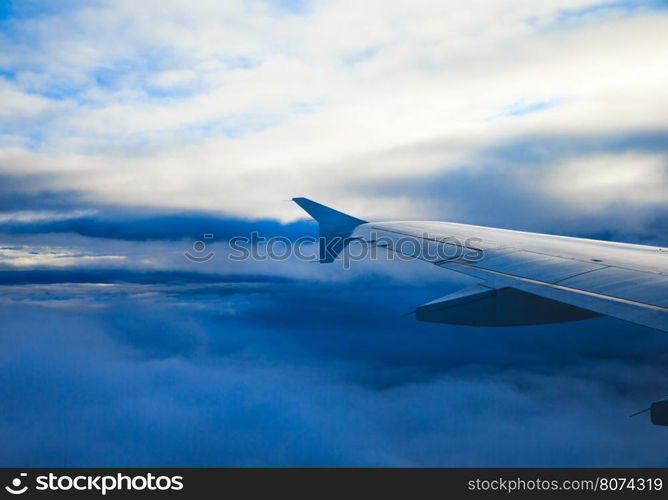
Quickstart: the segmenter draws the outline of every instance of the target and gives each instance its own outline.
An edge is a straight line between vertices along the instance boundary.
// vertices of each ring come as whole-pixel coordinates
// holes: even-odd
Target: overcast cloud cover
[[[345,272],[339,264],[319,266],[296,261],[229,262],[229,238],[254,232],[293,239],[317,230],[287,198],[305,195],[366,219],[423,218],[660,245],[668,245],[668,10],[666,1],[520,0],[451,2],[445,1],[77,1],[0,1],[0,368],[0,465],[251,465],[668,466],[666,430],[627,416],[668,392],[668,339],[664,334],[604,318],[563,325],[494,329],[422,324],[400,314],[467,284],[466,280],[420,263],[358,262]],[[216,236],[206,244],[217,256],[203,265],[190,262],[182,255],[206,232]]]

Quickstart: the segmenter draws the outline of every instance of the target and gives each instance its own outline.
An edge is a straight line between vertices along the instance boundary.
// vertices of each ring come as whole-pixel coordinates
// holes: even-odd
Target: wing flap
[[[499,289],[479,285],[471,288],[456,292],[418,307],[416,311],[416,319],[420,321],[475,326],[512,326],[556,323],[580,320],[595,317],[597,313],[508,287]]]

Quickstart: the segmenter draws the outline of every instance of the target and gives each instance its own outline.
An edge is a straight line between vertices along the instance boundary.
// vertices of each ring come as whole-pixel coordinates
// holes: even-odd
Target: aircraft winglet
[[[296,197],[291,200],[296,203],[314,219],[318,222],[320,239],[320,263],[327,263],[333,262],[339,253],[343,250],[350,240],[349,237],[356,227],[367,222],[363,220],[346,214],[306,198],[302,197]]]

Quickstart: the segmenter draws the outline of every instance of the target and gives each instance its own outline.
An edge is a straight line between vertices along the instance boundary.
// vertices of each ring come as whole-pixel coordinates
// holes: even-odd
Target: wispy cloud
[[[520,102],[509,106],[504,110],[504,114],[511,116],[521,116],[526,114],[539,112],[550,108],[558,105],[558,101],[540,101],[538,102],[526,103]]]

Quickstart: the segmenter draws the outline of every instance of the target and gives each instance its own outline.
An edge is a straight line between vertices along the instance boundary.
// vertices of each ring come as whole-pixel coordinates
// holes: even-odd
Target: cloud
[[[106,269],[99,267],[93,269],[83,269],[53,270],[46,269],[21,271],[0,271],[0,283],[5,285],[24,284],[67,283],[121,283],[125,282],[145,284],[186,282],[191,283],[250,283],[259,281],[264,282],[286,282],[286,279],[273,276],[249,275],[224,275],[208,273],[198,273],[174,270],[168,271],[144,271],[113,269]]]
[[[7,466],[258,465],[667,466],[661,429],[626,416],[665,394],[665,338],[659,333],[605,318],[564,325],[494,329],[423,324],[400,314],[464,285],[466,278],[437,273],[424,262],[356,262],[349,271],[294,260],[229,262],[229,237],[257,230],[264,236],[312,236],[316,229],[287,198],[306,195],[366,219],[424,218],[663,245],[668,241],[666,149],[668,73],[663,58],[668,42],[665,3],[570,0],[484,2],[319,1],[72,2],[14,2],[0,13],[0,83],[0,129],[0,313],[4,331],[0,341],[0,463]],[[203,233],[215,233],[215,259],[202,265],[190,262],[183,255]]]
[[[18,268],[25,268],[45,266],[48,267],[67,267],[84,262],[102,265],[111,261],[123,261],[126,257],[122,255],[94,255],[87,253],[82,253],[70,248],[62,247],[37,247],[15,246],[0,247],[0,257],[3,266]]]
[[[462,163],[461,167],[434,174],[428,174],[400,181],[371,182],[360,185],[356,194],[362,198],[379,191],[387,195],[422,201],[420,205],[405,213],[406,218],[442,220],[539,232],[659,245],[664,245],[668,239],[668,198],[663,195],[667,181],[665,131],[650,131],[636,134],[549,135],[529,134],[494,144]],[[449,148],[449,144],[436,141],[421,146],[435,156]],[[413,153],[409,149],[402,154],[410,158]]]
[[[567,202],[584,204],[587,210],[601,210],[615,202],[627,204],[663,204],[668,198],[668,161],[663,155],[649,155],[627,154],[625,155],[603,155],[580,158],[554,168],[552,181],[548,187],[548,192],[552,192]]]
[[[2,464],[7,466],[220,465],[392,465],[547,466],[666,465],[662,447],[656,445],[661,429],[626,416],[655,397],[665,384],[663,337],[643,328],[631,334],[626,326],[604,319],[558,327],[482,329],[423,324],[395,313],[409,303],[437,293],[432,287],[408,289],[404,286],[324,285],[302,282],[216,295],[202,288],[142,290],[130,285],[115,292],[80,292],[101,305],[92,315],[79,305],[73,309],[39,307],[37,302],[0,306],[5,326],[0,349]],[[74,300],[75,290],[60,289],[60,301]]]
[[[579,0],[540,2],[510,1],[493,5],[475,1],[464,6],[426,0],[408,5],[402,2],[367,2],[362,6],[342,1],[287,4],[278,9],[265,2],[201,2],[196,8],[177,1],[166,5],[148,2],[72,3],[62,10],[47,9],[3,22],[3,44],[10,48],[0,61],[4,73],[3,90],[22,111],[3,120],[5,146],[0,152],[0,169],[6,172],[50,173],[50,188],[79,191],[91,200],[111,204],[217,211],[231,215],[294,220],[299,214],[279,201],[297,194],[334,200],[360,213],[397,215],[421,206],[407,197],[398,205],[381,191],[361,199],[355,187],[373,181],[398,181],[459,169],[491,146],[530,133],[553,137],[601,134],[634,134],[666,128],[666,72],[659,54],[668,41],[664,28],[666,13],[662,3],[644,2],[634,5]],[[436,141],[450,145],[437,153],[421,146]],[[411,150],[411,157],[395,158],[395,152]],[[536,178],[537,189],[552,187]]]
[[[50,211],[39,213],[21,211],[6,213],[0,220],[0,229],[7,234],[44,233],[75,233],[90,237],[139,241],[158,240],[178,240],[200,238],[206,233],[214,234],[219,240],[226,240],[238,236],[250,236],[253,231],[265,238],[280,236],[292,239],[317,233],[314,223],[304,221],[285,224],[270,219],[252,221],[221,216],[204,212],[179,213],[161,212],[154,213],[138,210],[119,210],[97,207],[87,212],[64,212]]]

